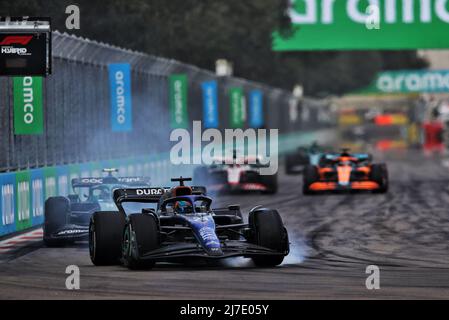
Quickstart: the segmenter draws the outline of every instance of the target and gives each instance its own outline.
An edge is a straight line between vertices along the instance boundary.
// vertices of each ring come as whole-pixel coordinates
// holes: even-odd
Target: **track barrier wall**
[[[41,225],[43,223],[45,199],[54,196],[66,196],[72,193],[71,186],[71,179],[82,177],[97,176],[102,176],[102,168],[114,167],[119,169],[120,175],[127,176],[145,176],[150,177],[152,185],[159,186],[166,186],[170,178],[178,176],[192,176],[195,166],[175,166],[171,164],[168,153],[128,159],[94,162],[77,165],[71,165],[51,167],[0,174],[0,212],[1,218],[0,237]],[[315,140],[328,141],[332,139],[332,130],[324,130],[317,132],[304,132],[285,135],[281,137],[279,142],[280,148],[279,153],[283,154],[294,149],[301,144],[310,143]]]

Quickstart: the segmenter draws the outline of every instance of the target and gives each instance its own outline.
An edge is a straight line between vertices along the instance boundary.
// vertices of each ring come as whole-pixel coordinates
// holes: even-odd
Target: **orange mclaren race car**
[[[320,160],[319,165],[315,166],[307,166],[304,171],[303,180],[304,178],[303,194],[313,194],[328,191],[372,191],[378,193],[386,193],[388,190],[388,172],[385,164],[372,164],[372,155],[366,154],[351,154],[346,148],[341,154],[324,154]]]

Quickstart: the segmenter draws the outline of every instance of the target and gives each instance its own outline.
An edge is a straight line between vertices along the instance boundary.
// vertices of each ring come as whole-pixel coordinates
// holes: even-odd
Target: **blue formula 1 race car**
[[[256,207],[250,211],[248,224],[244,222],[239,205],[220,209],[211,209],[212,199],[205,195],[202,188],[185,186],[183,183],[192,179],[182,178],[172,180],[180,185],[171,189],[157,188],[123,189],[114,191],[114,200],[119,210],[118,212],[95,212],[91,219],[89,233],[89,245],[91,261],[96,265],[106,265],[123,264],[131,269],[151,268],[158,262],[169,262],[182,263],[198,260],[208,261],[240,256],[252,259],[257,266],[278,266],[289,252],[289,243],[287,231],[277,210]]]
[[[93,177],[72,179],[72,189],[75,193],[65,197],[60,196],[48,198],[45,203],[43,234],[44,245],[51,247],[61,246],[88,239],[89,222],[91,217],[94,212],[102,210],[118,210],[112,198],[113,190],[120,188],[133,187],[146,187],[150,186],[150,179],[145,177],[114,177],[112,174],[118,170],[114,169],[105,169],[104,171],[109,175],[105,177]]]
[[[318,165],[322,156],[327,152],[328,152],[326,147],[320,146],[316,141],[307,147],[300,147],[293,152],[286,155],[285,162],[285,171],[287,175],[299,174],[303,172],[306,166],[311,165]]]

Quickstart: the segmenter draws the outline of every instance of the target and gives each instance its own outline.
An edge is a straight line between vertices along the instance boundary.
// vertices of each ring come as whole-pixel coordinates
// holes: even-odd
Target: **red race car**
[[[320,160],[319,165],[315,166],[307,166],[304,171],[303,180],[304,178],[303,193],[307,195],[328,191],[372,191],[378,193],[387,193],[389,181],[387,168],[385,164],[372,164],[372,155],[366,154],[352,154],[346,149],[339,154],[324,154]]]

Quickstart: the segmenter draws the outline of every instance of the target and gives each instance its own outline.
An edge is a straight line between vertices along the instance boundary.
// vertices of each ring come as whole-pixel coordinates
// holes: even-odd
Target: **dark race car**
[[[326,152],[324,147],[320,146],[317,142],[313,142],[309,147],[302,146],[293,152],[287,154],[285,158],[285,172],[287,175],[298,174],[302,173],[304,169],[307,165],[318,165],[320,157]]]
[[[72,179],[72,188],[75,193],[65,197],[52,197],[46,200],[45,205],[44,218],[43,237],[44,243],[48,246],[59,246],[72,243],[76,241],[88,239],[88,230],[90,218],[94,212],[102,210],[110,211],[117,209],[112,197],[113,190],[118,188],[133,187],[145,187],[150,186],[149,178],[141,177],[112,177],[112,171],[108,170],[110,176],[104,177],[96,177]]]
[[[204,195],[200,188],[185,186],[184,182],[192,179],[183,177],[171,181],[179,182],[179,186],[170,189],[158,188],[123,189],[114,191],[114,199],[119,211],[97,212],[91,218],[89,234],[89,245],[91,261],[96,265],[106,265],[123,264],[131,269],[150,268],[157,262],[170,262],[181,263],[196,260],[204,260],[208,261],[240,256],[252,259],[257,266],[275,266],[281,264],[284,258],[289,252],[289,244],[287,231],[277,211],[261,207],[256,207],[250,211],[248,224],[244,222],[239,206],[230,206],[226,208],[212,209],[212,199]]]
[[[278,188],[278,178],[277,174],[269,175],[262,175],[260,171],[265,165],[262,164],[260,157],[245,157],[239,158],[234,154],[233,159],[217,158],[211,166],[201,166],[195,169],[193,177],[194,184],[206,185],[209,191],[218,192],[261,192],[267,194],[273,194],[277,192]]]
[[[303,194],[312,194],[327,191],[371,191],[379,193],[387,193],[389,184],[387,166],[384,164],[376,164],[372,163],[372,156],[368,154],[351,154],[348,150],[344,150],[341,154],[324,154],[321,158],[317,166],[310,165],[305,167],[303,178]]]

